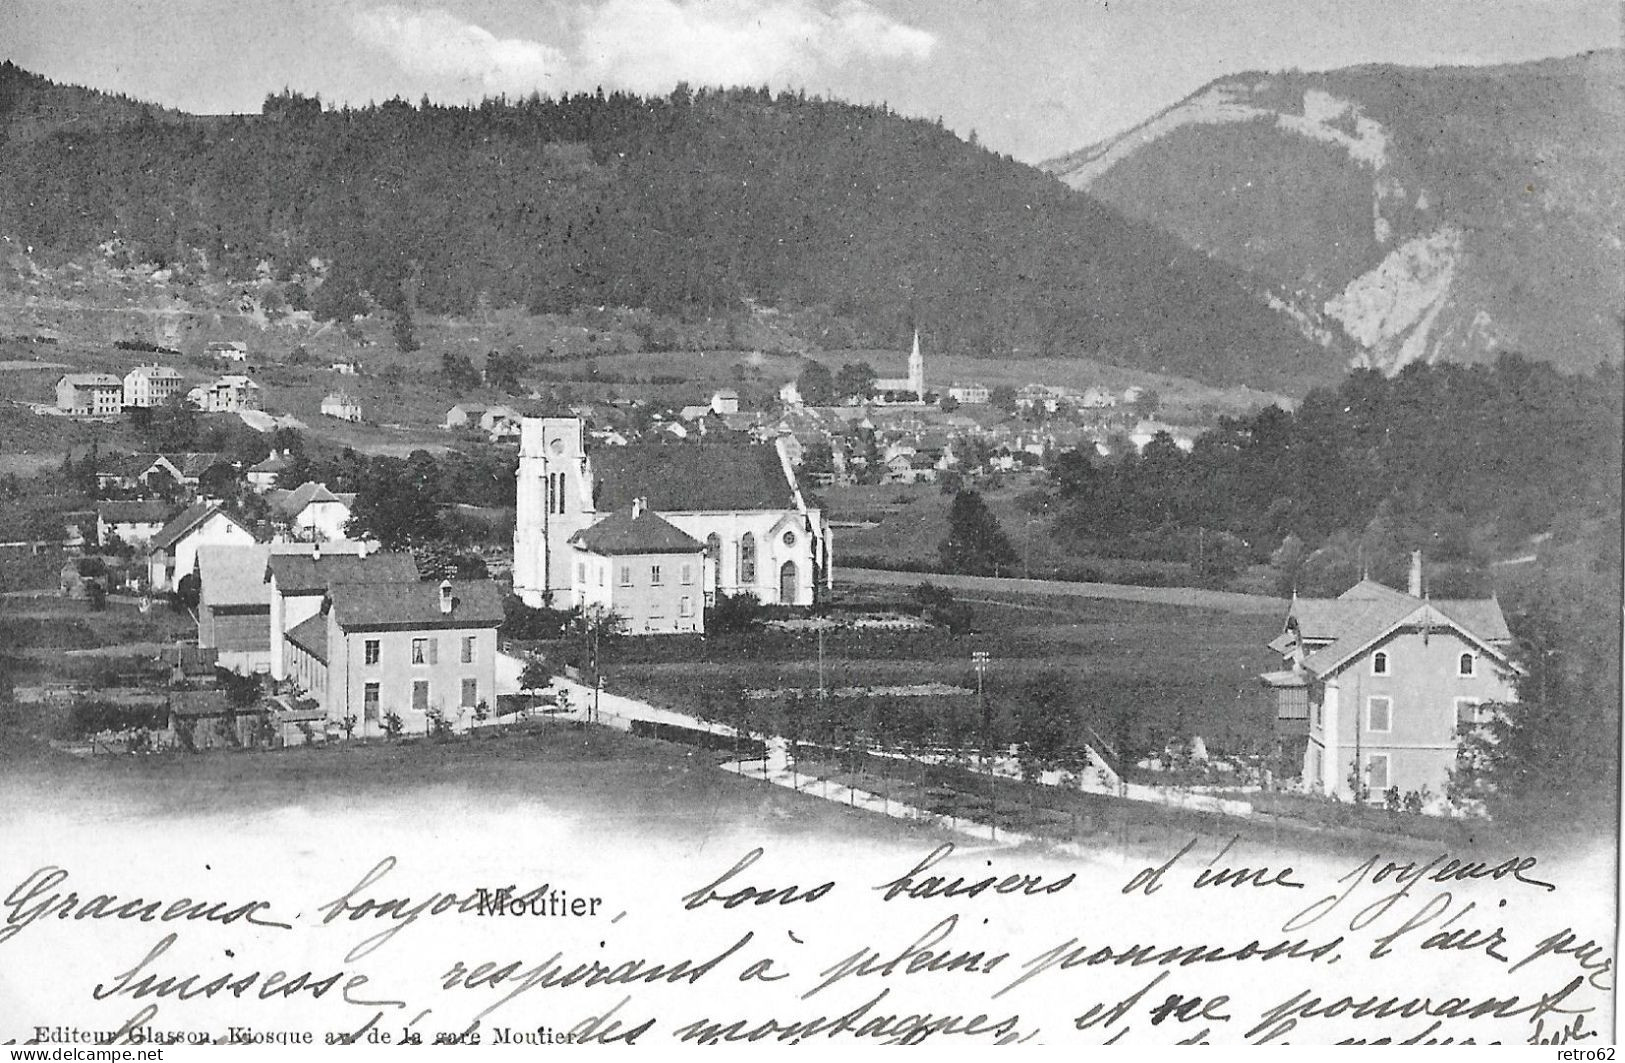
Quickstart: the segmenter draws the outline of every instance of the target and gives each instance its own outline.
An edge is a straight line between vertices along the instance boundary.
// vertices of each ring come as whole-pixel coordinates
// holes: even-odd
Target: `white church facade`
[[[785,447],[774,444],[641,444],[585,450],[583,422],[577,417],[527,418],[522,421],[516,504],[514,591],[527,605],[574,608],[580,595],[574,571],[578,551],[571,538],[618,512],[648,509],[704,546],[701,577],[705,604],[714,602],[716,593],[750,593],[766,605],[812,606],[832,586],[831,533],[823,511],[807,503]]]

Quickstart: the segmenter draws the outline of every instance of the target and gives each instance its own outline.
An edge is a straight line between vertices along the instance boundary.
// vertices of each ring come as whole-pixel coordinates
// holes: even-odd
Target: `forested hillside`
[[[641,307],[688,319],[742,308],[814,310],[854,326],[867,343],[898,347],[917,324],[932,348],[948,353],[1091,358],[1214,381],[1294,391],[1340,373],[1345,357],[1311,343],[1268,311],[1230,268],[1032,169],[959,140],[939,126],[872,108],[757,90],[693,93],[681,88],[665,99],[601,94],[447,107],[396,101],[361,110],[330,111],[292,94],[268,99],[265,115],[179,122],[121,109],[126,121],[86,132],[81,121],[44,136],[37,123],[0,147],[0,227],[47,262],[82,256],[115,240],[110,253],[173,267],[172,285],[204,271],[247,277],[264,263],[294,305],[336,319],[379,306],[401,318],[407,344],[413,313],[468,314],[483,306],[519,305],[541,313],[602,305]],[[37,95],[65,91],[8,66],[0,70],[0,127],[42,111]]]
[[[1186,454],[1163,436],[1140,452],[1108,465],[1076,454],[1055,469],[1055,492],[1064,509],[1056,531],[1096,547],[1203,554],[1215,577],[1247,561],[1274,557],[1283,594],[1294,587],[1308,594],[1337,594],[1365,573],[1403,586],[1408,551],[1421,548],[1433,562],[1455,566],[1465,584],[1454,592],[1487,593],[1489,561],[1529,552],[1550,533],[1569,541],[1602,523],[1618,528],[1620,506],[1622,393],[1617,367],[1577,377],[1522,358],[1506,357],[1493,367],[1413,366],[1391,379],[1372,371],[1354,372],[1335,388],[1312,390],[1293,413],[1271,408],[1247,419],[1224,419]]]

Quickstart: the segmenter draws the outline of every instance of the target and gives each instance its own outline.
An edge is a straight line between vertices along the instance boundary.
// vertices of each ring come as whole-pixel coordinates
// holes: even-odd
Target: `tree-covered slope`
[[[1340,372],[1345,356],[1312,344],[1262,305],[1239,273],[1033,169],[962,142],[938,126],[872,108],[753,90],[680,92],[666,99],[589,95],[454,108],[393,102],[362,110],[322,111],[291,96],[269,100],[266,115],[174,123],[134,116],[122,124],[13,138],[0,149],[0,233],[32,246],[37,257],[67,259],[114,241],[128,258],[243,276],[265,264],[321,316],[342,316],[374,304],[396,313],[467,314],[483,304],[558,311],[585,305],[629,305],[690,318],[754,307],[823,310],[854,323],[869,342],[896,347],[916,324],[931,347],[946,353],[1087,357],[1207,380],[1295,391]]]

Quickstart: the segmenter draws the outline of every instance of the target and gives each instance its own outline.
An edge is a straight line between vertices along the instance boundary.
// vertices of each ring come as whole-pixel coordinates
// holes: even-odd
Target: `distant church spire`
[[[915,392],[917,400],[923,403],[925,398],[924,361],[917,327],[913,334],[912,348],[909,360],[909,382],[911,390]]]

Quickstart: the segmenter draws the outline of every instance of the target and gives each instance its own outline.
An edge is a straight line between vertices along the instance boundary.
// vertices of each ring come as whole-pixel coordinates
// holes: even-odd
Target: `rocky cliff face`
[[[1249,271],[1265,300],[1320,343],[1346,336],[1359,346],[1353,362],[1393,372],[1413,361],[1482,361],[1511,349],[1574,369],[1619,359],[1625,267],[1621,236],[1625,138],[1625,66],[1618,51],[1514,66],[1433,70],[1365,67],[1322,74],[1244,75],[1223,79],[1120,136],[1047,163],[1044,168],[1139,219],[1155,221],[1213,256]]]

